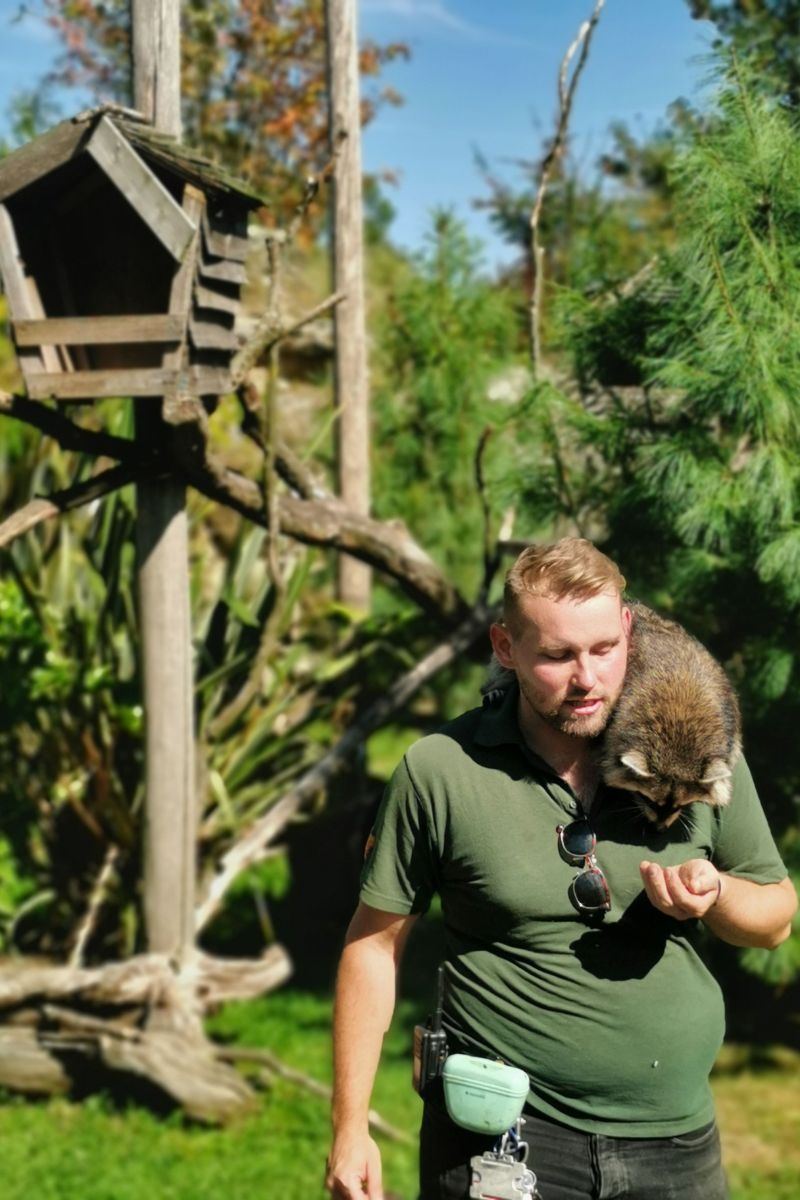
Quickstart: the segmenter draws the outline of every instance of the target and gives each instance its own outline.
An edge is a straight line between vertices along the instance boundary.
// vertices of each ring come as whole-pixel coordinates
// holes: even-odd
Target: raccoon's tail
[[[516,674],[511,670],[503,667],[493,654],[488,665],[486,678],[480,689],[481,694],[484,699],[484,704],[489,704],[501,698],[516,681]]]

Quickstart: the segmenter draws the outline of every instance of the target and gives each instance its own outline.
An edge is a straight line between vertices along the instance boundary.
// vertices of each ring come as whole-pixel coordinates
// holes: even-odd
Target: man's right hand
[[[341,1137],[335,1138],[328,1161],[325,1186],[335,1200],[383,1200],[380,1151],[374,1140],[369,1136],[353,1139]]]

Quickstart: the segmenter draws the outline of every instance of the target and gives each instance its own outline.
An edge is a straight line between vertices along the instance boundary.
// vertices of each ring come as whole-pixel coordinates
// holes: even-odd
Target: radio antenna
[[[437,971],[437,982],[436,1007],[433,1015],[431,1028],[433,1032],[440,1032],[442,1028],[443,1008],[445,980],[444,964],[440,964]]]

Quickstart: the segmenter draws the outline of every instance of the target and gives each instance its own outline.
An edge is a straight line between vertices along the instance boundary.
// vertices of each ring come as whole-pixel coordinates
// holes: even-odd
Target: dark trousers
[[[715,1122],[695,1132],[664,1138],[620,1138],[578,1132],[550,1120],[526,1113],[523,1136],[530,1146],[527,1165],[537,1176],[542,1200],[727,1200],[728,1192],[721,1163],[719,1137]],[[492,1137],[474,1134],[455,1125],[438,1105],[426,1104],[420,1136],[420,1200],[468,1200],[470,1187],[470,1158],[492,1148]]]

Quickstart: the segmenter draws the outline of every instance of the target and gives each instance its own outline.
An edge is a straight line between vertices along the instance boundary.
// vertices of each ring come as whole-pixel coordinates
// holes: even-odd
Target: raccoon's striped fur
[[[647,819],[664,829],[673,823],[688,804],[699,802],[721,807],[730,801],[732,769],[740,752],[740,713],[735,693],[722,667],[702,645],[674,621],[663,618],[644,605],[632,603],[633,623],[625,685],[601,741],[600,763],[603,780],[611,787],[629,789]],[[516,678],[493,658],[482,693],[504,692]]]

